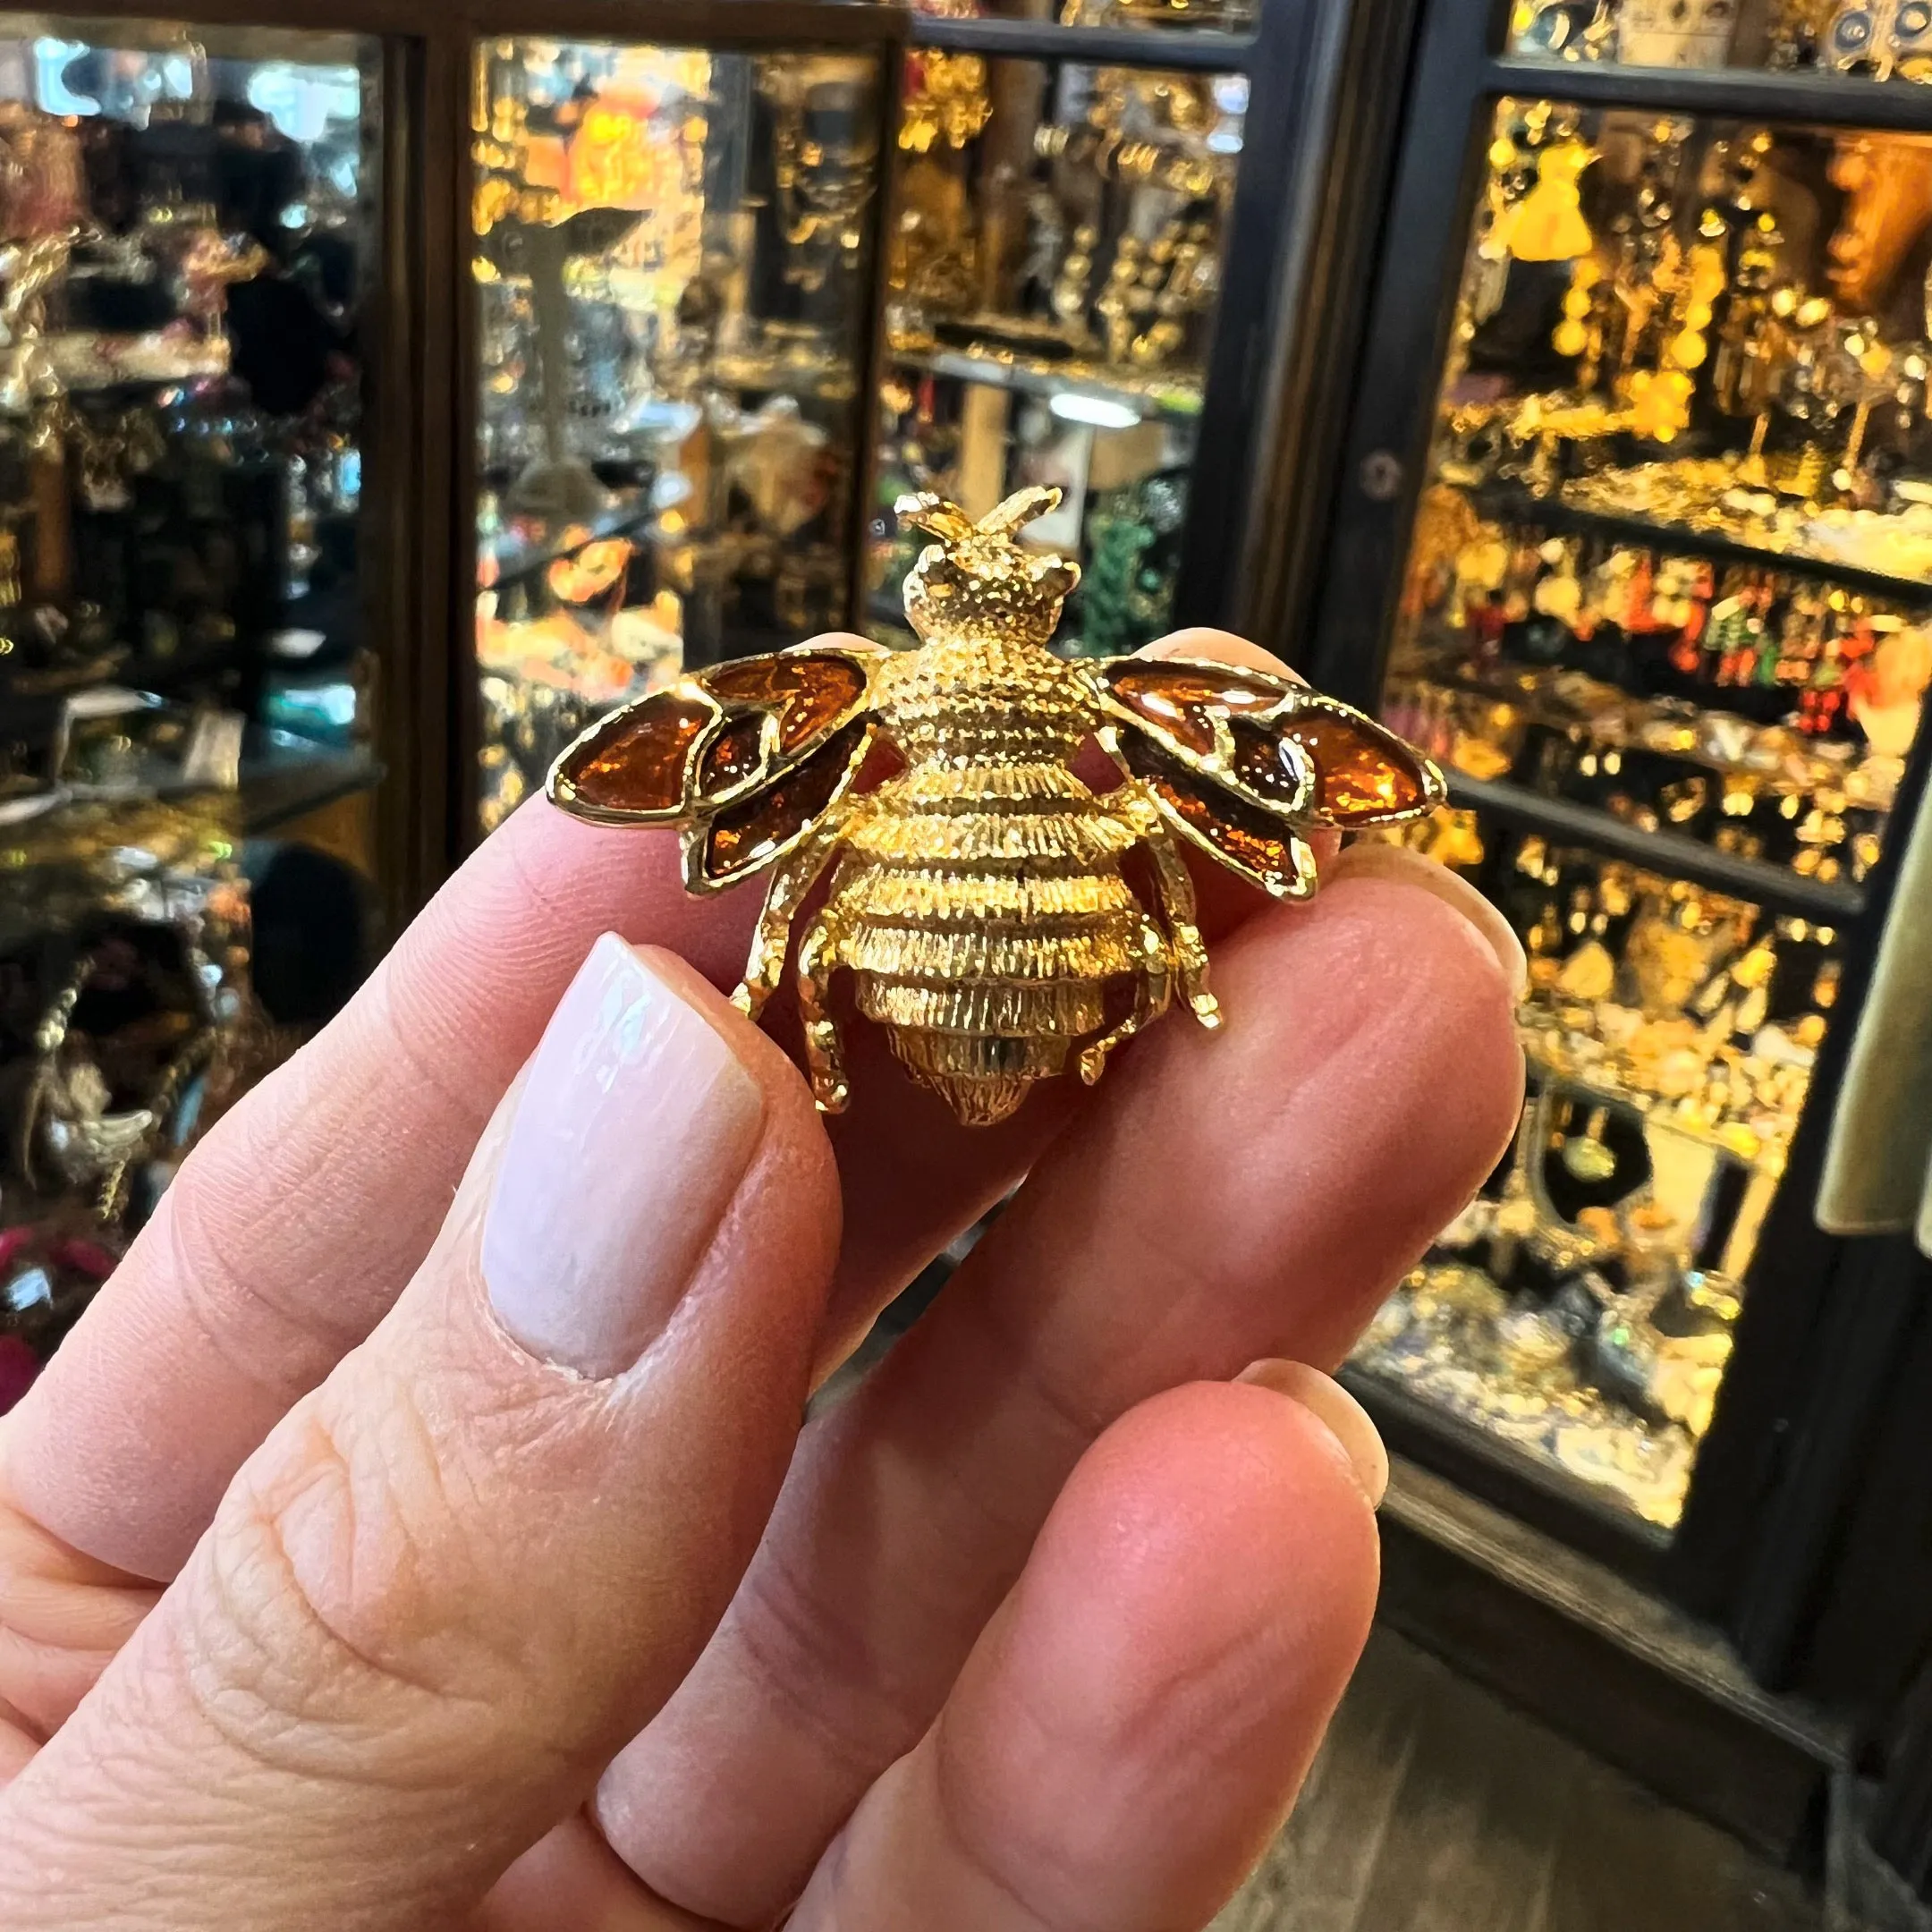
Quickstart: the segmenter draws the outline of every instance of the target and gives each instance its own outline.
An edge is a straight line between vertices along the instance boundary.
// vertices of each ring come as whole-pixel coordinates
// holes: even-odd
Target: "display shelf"
[[[1686,526],[1589,510],[1512,486],[1487,484],[1468,493],[1478,512],[1489,521],[1530,524],[1558,533],[1602,536],[1614,541],[1645,547],[1666,555],[1763,568],[1790,576],[1856,590],[1913,607],[1932,607],[1932,584],[1799,553],[1779,551]]]
[[[1351,1360],[1337,1370],[1337,1377],[1368,1409],[1395,1453],[1411,1453],[1415,1446],[1449,1445],[1453,1462],[1470,1461],[1484,1466],[1510,1487],[1524,1483],[1558,1504],[1563,1513],[1577,1513],[1591,1522],[1605,1543],[1646,1553],[1654,1559],[1668,1547],[1669,1533],[1618,1503],[1608,1492],[1558,1465],[1539,1462],[1470,1419],[1438,1406],[1392,1377]]]
[[[1484,64],[1482,86],[1485,92],[1590,106],[1638,108],[1654,114],[1702,114],[1755,122],[1782,122],[1836,128],[1923,132],[1928,120],[1927,104],[1917,86],[1826,73],[1782,72],[1746,69],[1643,68],[1606,62],[1585,63],[1521,55],[1492,57]]]
[[[1811,880],[1781,867],[1724,853],[1680,834],[1641,829],[1594,809],[1549,798],[1506,781],[1477,779],[1451,768],[1445,773],[1451,802],[1500,820],[1617,856],[1656,874],[1685,880],[1750,902],[1766,911],[1840,924],[1858,916],[1866,902],[1863,889],[1852,884]]]
[[[926,350],[894,347],[888,351],[888,360],[897,366],[956,380],[1044,397],[1073,396],[1133,411],[1138,419],[1193,421],[1200,414],[1201,398],[1198,386],[1176,384],[1143,389],[1113,384],[1086,373],[1070,376],[1063,367],[1008,355],[941,349]]]
[[[716,387],[742,395],[767,396],[783,394],[798,399],[842,406],[850,404],[860,392],[857,370],[846,365],[816,370],[792,367],[775,359],[720,356],[708,367],[708,380]]]
[[[1756,1150],[1748,1150],[1718,1131],[1683,1118],[1670,1098],[1601,1078],[1602,1069],[1570,1067],[1540,1048],[1537,1041],[1526,1034],[1522,1038],[1526,1065],[1531,1076],[1581,1100],[1630,1110],[1648,1123],[1667,1128],[1741,1167],[1776,1177],[1784,1174],[1788,1148],[1786,1143],[1767,1140],[1753,1133]]]
[[[1257,36],[1209,30],[1176,30],[1068,26],[1049,21],[943,17],[914,12],[910,21],[909,44],[979,55],[1163,70],[1223,72],[1245,71],[1257,47]]]
[[[1581,705],[1546,700],[1544,693],[1496,675],[1483,675],[1465,665],[1463,676],[1446,676],[1434,665],[1391,676],[1390,691],[1425,705],[1433,699],[1474,701],[1511,708],[1524,723],[1564,733],[1584,731],[1598,750],[1669,758],[1717,775],[1753,784],[1773,797],[1810,792],[1827,784],[1845,790],[1849,804],[1877,812],[1890,812],[1896,786],[1894,760],[1878,783],[1858,764],[1837,765],[1811,751],[1815,770],[1775,769],[1721,756],[1701,745],[1648,742],[1636,730],[1597,732],[1592,714]],[[1751,730],[1793,732],[1790,725],[1762,725],[1735,712],[1674,699],[1668,702],[1682,708],[1665,715],[1674,727],[1701,732],[1723,723]],[[1654,703],[1585,673],[1565,673],[1606,708],[1614,701],[1637,715]]]
[[[267,744],[251,746],[241,760],[233,794],[237,802],[237,828],[243,837],[262,836],[339,801],[374,789],[383,779],[386,767],[365,747],[333,747],[302,741],[287,733],[273,732]],[[147,790],[119,792],[97,788],[58,789],[38,799],[13,801],[0,826],[56,827],[64,812],[95,813],[224,795],[224,788],[202,783],[164,783]]]
[[[385,776],[385,766],[365,747],[334,748],[304,744],[284,733],[272,733],[277,741],[242,759],[239,785],[242,827],[246,836],[264,836],[314,811],[375,788]]]

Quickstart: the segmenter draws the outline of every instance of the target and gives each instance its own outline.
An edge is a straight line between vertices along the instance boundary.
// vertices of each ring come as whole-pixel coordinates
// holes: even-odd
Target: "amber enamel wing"
[[[1097,1081],[1113,1048],[1182,999],[1204,1025],[1218,1024],[1183,845],[1283,899],[1308,897],[1318,883],[1309,834],[1392,825],[1433,809],[1445,795],[1436,767],[1370,718],[1288,680],[1205,660],[1127,658],[1096,664],[1056,657],[1047,648],[1078,566],[1018,543],[1016,530],[1058,501],[1056,491],[1027,490],[977,522],[930,496],[901,500],[900,517],[934,536],[905,582],[905,608],[922,647],[897,653],[844,638],[717,665],[612,714],[572,744],[552,769],[548,796],[566,810],[602,824],[678,826],[688,889],[709,893],[768,872],[765,905],[737,1003],[755,1016],[780,986],[799,911],[821,879],[826,894],[797,938],[797,984],[814,1095],[827,1112],[848,1100],[843,1043],[828,1002],[833,975],[851,973],[859,1013],[879,1024],[905,1067],[971,1125],[1004,1119],[1037,1080],[1072,1070]],[[1096,740],[1123,775],[1113,789],[1094,792],[1072,769],[1088,741]],[[861,790],[857,782],[875,750],[889,748],[896,770]]]

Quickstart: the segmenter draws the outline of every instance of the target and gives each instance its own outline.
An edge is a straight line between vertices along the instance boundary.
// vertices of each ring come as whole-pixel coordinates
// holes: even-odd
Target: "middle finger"
[[[1471,919],[1399,879],[1343,877],[1309,908],[1265,911],[1216,950],[1227,1027],[1218,1037],[1174,1024],[1155,1030],[1053,1149],[930,1316],[852,1401],[807,1431],[759,1554],[709,1648],[662,1714],[606,1774],[597,1814],[612,1845],[662,1898],[733,1925],[763,1924],[797,1894],[824,1845],[873,1778],[925,1732],[979,1631],[1010,1587],[1064,1477],[1098,1431],[1129,1407],[1178,1381],[1225,1378],[1261,1354],[1333,1364],[1365,1317],[1492,1168],[1514,1125],[1522,1080],[1507,974]]]

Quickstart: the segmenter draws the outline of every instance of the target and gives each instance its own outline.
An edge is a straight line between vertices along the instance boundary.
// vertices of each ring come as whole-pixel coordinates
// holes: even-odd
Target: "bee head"
[[[904,605],[914,631],[928,643],[995,639],[1046,646],[1057,625],[1063,603],[1080,581],[1080,566],[1069,558],[1025,547],[1013,535],[1019,527],[1058,505],[1061,493],[1055,488],[1037,487],[1017,492],[976,524],[957,506],[928,492],[902,496],[894,507],[902,526],[924,529],[940,539],[925,548],[904,582]]]

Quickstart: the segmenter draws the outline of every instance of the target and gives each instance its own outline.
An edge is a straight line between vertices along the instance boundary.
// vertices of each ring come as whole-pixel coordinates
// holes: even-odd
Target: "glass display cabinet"
[[[1246,318],[1267,287],[1251,267],[1274,257],[1264,225],[1278,212],[1280,182],[1258,178],[1284,161],[1281,107],[1292,87],[1301,10],[1275,9],[1259,25],[1241,8],[1069,3],[1057,22],[958,10],[914,13],[898,114],[896,187],[886,264],[885,360],[878,395],[877,481],[867,579],[866,628],[881,642],[911,642],[896,589],[917,549],[892,520],[890,504],[906,489],[936,489],[980,515],[1015,487],[1052,483],[1063,499],[1028,536],[1080,558],[1084,574],[1063,631],[1062,648],[1104,657],[1131,650],[1182,622],[1225,619],[1230,504],[1202,469],[1239,479],[1253,429],[1231,408]],[[1255,90],[1276,112],[1273,124],[1250,111]]]
[[[367,955],[374,852],[360,803],[375,782],[376,643],[368,619],[366,333],[380,273],[384,82],[377,43],[350,33],[39,14],[0,14],[0,1123],[7,1169],[0,1200],[0,1410],[74,1318],[196,1135],[346,996]],[[339,806],[327,853],[270,835],[332,803]]]
[[[521,35],[477,40],[472,56],[470,266],[477,314],[476,648],[483,706],[478,826],[486,832],[540,782],[555,755],[600,711],[725,656],[771,649],[845,623],[852,609],[891,63],[884,18],[868,46],[818,46],[809,6],[741,47]]]
[[[1415,70],[1399,105],[1321,560],[1297,593],[1304,669],[1323,687],[1377,708],[1438,758],[1452,801],[1413,841],[1474,882],[1510,918],[1530,961],[1520,1018],[1530,1095],[1508,1157],[1382,1311],[1345,1373],[1405,1456],[1534,1538],[1554,1572],[1576,1551],[1725,1630],[1761,1680],[1809,1682],[1821,1666],[1812,1645],[1881,1377],[1867,1262],[1812,1220],[1831,1109],[1926,768],[1925,694],[1932,677],[1932,90],[1912,8],[1796,4],[1655,7],[1641,0],[1521,0],[1511,9],[1423,8]],[[1803,1812],[1787,1791],[1777,1835]]]
[[[891,568],[891,496],[935,481],[977,503],[1035,476],[1063,483],[1066,508],[1038,534],[1083,552],[1082,648],[1117,651],[1174,623],[1223,621],[1287,257],[1314,8],[1083,0],[1063,16],[778,0],[578,0],[542,13],[510,0],[421,11],[394,0],[296,0],[258,21],[236,0],[212,23],[156,19],[110,0],[109,17],[0,15],[0,835],[11,885],[0,910],[0,1089],[13,1159],[112,1251],[194,1132],[340,1002],[393,932],[596,714],[696,666],[876,619]],[[77,1308],[26,1237],[21,1314],[0,1327],[43,1353]]]
[[[1932,675],[1925,538],[1926,275],[1859,245],[1877,190],[1896,204],[1901,174],[1870,133],[1576,106],[1505,96],[1496,106],[1382,692],[1383,708],[1453,773],[1459,812],[1425,835],[1511,913],[1532,959],[1522,1028],[1536,1089],[1512,1166],[1386,1312],[1360,1361],[1666,1530],[1678,1523],[1762,1233],[1839,996],[1845,928],[1860,913]]]
[[[471,76],[477,472],[478,829],[486,831],[538,783],[554,755],[597,712],[693,665],[845,626],[910,644],[896,590],[912,554],[890,510],[904,490],[934,487],[981,511],[1026,481],[1059,483],[1063,506],[1029,534],[1080,555],[1088,580],[1067,631],[1068,647],[1113,654],[1182,622],[1225,618],[1237,506],[1257,424],[1238,392],[1266,352],[1293,124],[1283,112],[1250,139],[1250,92],[1283,106],[1298,86],[1309,12],[1287,6],[1258,23],[1238,11],[1134,4],[1072,9],[1059,21],[953,4],[943,13],[781,5],[713,17],[686,38],[478,37]]]

